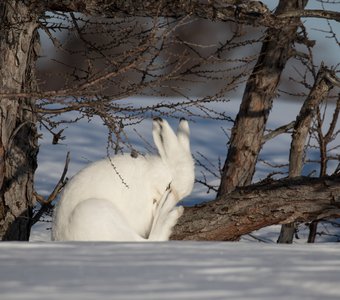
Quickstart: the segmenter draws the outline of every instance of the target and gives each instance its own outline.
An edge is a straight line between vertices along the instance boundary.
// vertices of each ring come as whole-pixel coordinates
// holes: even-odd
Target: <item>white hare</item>
[[[119,155],[92,163],[74,176],[65,187],[60,200],[55,209],[52,231],[52,240],[107,241],[161,241],[168,240],[172,229],[183,212],[183,207],[176,207],[177,203],[191,192],[194,184],[194,164],[190,150],[188,121],[181,119],[176,136],[167,121],[157,118],[153,122],[153,138],[160,156],[150,155],[133,157],[129,154]]]

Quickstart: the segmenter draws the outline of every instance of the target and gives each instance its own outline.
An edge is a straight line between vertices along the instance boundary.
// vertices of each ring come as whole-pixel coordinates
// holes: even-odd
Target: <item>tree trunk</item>
[[[250,184],[254,173],[257,160],[262,144],[264,131],[273,100],[276,95],[276,91],[281,75],[286,63],[290,56],[292,45],[296,37],[296,31],[299,23],[298,19],[290,21],[287,26],[280,29],[268,29],[265,38],[259,57],[254,69],[247,82],[240,108],[232,133],[226,161],[224,165],[221,182],[218,193],[218,197],[229,193],[239,186],[244,186]],[[294,9],[303,9],[307,1],[293,0],[281,0],[274,14],[278,15]]]
[[[309,226],[309,230],[310,230],[307,242],[310,243],[314,243],[316,238],[317,232],[318,221],[312,221]]]
[[[31,100],[15,100],[1,97],[0,108],[0,226],[0,239],[5,240],[28,240],[30,231],[30,219],[32,214],[33,198],[33,178],[37,163],[37,154],[38,150],[36,124],[34,106]],[[38,28],[37,17],[22,1],[8,0],[0,3],[0,17],[1,21],[0,28],[0,90],[5,93],[30,92],[34,86],[34,68],[38,43],[37,26]]]
[[[290,223],[293,221],[306,222],[323,218],[340,217],[340,177],[334,176],[335,177],[313,178],[295,178],[257,184],[245,187],[239,188],[227,195],[223,195],[215,201],[209,202],[205,204],[185,209],[184,215],[180,218],[179,222],[175,227],[171,239],[176,240],[237,240],[240,236],[270,225],[282,223]]]
[[[305,146],[312,121],[316,110],[320,103],[326,99],[332,87],[332,85],[327,78],[327,73],[332,72],[324,67],[321,67],[318,73],[314,84],[297,117],[294,128],[290,150],[289,161],[289,176],[290,178],[301,176],[304,161],[303,159]],[[291,224],[286,224],[282,225],[278,241],[278,243],[292,243],[297,225],[293,223]]]

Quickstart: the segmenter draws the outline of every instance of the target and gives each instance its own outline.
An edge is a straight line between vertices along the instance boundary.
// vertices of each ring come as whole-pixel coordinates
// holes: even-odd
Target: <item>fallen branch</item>
[[[171,239],[176,240],[236,240],[241,236],[264,227],[276,224],[286,224],[294,221],[301,222],[307,222],[327,218],[340,217],[340,176],[328,176],[330,177],[316,178],[302,177],[273,181],[273,183],[257,184],[237,189],[228,195],[221,196],[215,201],[209,202],[198,206],[186,208],[183,215],[174,229]]]

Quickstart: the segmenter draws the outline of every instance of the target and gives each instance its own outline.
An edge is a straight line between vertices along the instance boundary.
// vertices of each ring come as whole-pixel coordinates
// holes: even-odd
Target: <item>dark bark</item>
[[[296,31],[299,24],[298,18],[282,29],[268,29],[265,38],[259,57],[254,69],[247,82],[240,108],[232,133],[226,161],[224,165],[221,182],[218,193],[218,197],[234,190],[238,186],[244,186],[250,184],[254,173],[257,160],[262,144],[264,132],[269,113],[272,107],[273,100],[276,95],[277,86],[286,63],[290,56],[292,45],[296,37]],[[293,9],[303,9],[306,1],[290,0],[281,0],[276,10],[275,14],[277,15]]]
[[[319,107],[317,110],[317,129],[316,129],[318,137],[318,141],[320,149],[320,177],[326,176],[327,172],[328,155],[327,151],[327,147],[329,143],[333,140],[336,135],[335,133],[336,125],[338,121],[340,110],[340,95],[339,93],[336,105],[330,125],[326,134],[323,133],[323,118],[321,117],[321,113]],[[308,243],[314,243],[316,238],[318,225],[318,221],[313,221],[309,226],[309,230]]]
[[[33,193],[33,178],[37,163],[37,147],[36,119],[32,102],[28,99],[11,99],[2,97],[0,104],[0,239],[7,240],[28,240],[30,229],[30,220],[34,198]],[[36,16],[20,1],[10,0],[0,4],[0,83],[0,90],[5,93],[30,92],[34,86],[34,68],[38,43],[37,29],[38,25]]]
[[[309,226],[310,233],[309,234],[307,242],[310,243],[314,243],[316,238],[317,233],[318,221],[312,221]]]
[[[301,176],[304,162],[304,150],[311,124],[317,108],[321,102],[326,99],[333,85],[327,78],[327,74],[331,73],[331,71],[323,67],[321,67],[318,73],[313,86],[297,117],[294,128],[290,150],[289,163],[289,177],[294,177]],[[292,243],[293,241],[295,230],[295,224],[286,224],[281,226],[281,231],[278,239],[278,243]]]
[[[296,222],[290,222],[292,223],[283,224],[281,227],[280,233],[278,238],[277,243],[284,244],[291,244],[293,241],[294,236],[296,232],[296,226],[297,226]]]
[[[71,1],[67,0],[49,0],[45,1],[34,1],[35,9],[39,11],[54,10],[66,12],[78,12],[94,16],[99,15],[122,17],[167,17],[176,19],[190,16],[197,17],[214,21],[232,21],[257,26],[282,26],[288,20],[277,21],[266,6],[258,1],[247,1],[239,5],[239,1],[235,0],[226,1],[222,5],[218,5],[213,1],[200,1],[182,0],[164,1],[152,0],[148,1],[138,0],[75,0]]]
[[[315,115],[316,110],[319,105],[326,99],[333,85],[328,79],[326,75],[331,72],[331,71],[323,67],[322,66],[318,73],[313,86],[297,117],[295,124],[293,133],[292,138],[289,161],[290,161],[289,170],[289,176],[292,177],[300,176],[302,171],[303,163],[304,150],[307,139],[312,121]]]
[[[246,187],[239,188],[228,195],[224,195],[214,201],[192,208],[186,208],[185,212],[174,229],[171,239],[176,240],[237,240],[240,236],[270,225],[282,223],[290,223],[293,221],[306,222],[320,219],[340,216],[340,177],[326,177],[322,178],[295,178],[263,183]]]
[[[293,10],[288,10],[277,16],[272,15],[269,9],[260,1],[255,0],[251,1],[229,0],[222,3],[216,3],[215,1],[183,0],[164,1],[152,0],[147,1],[139,0],[47,0],[43,1],[33,1],[35,9],[43,11],[49,10],[53,10],[65,12],[78,12],[90,15],[100,15],[121,17],[130,16],[134,17],[137,16],[143,17],[148,16],[153,17],[157,16],[177,18],[190,15],[215,21],[230,21],[247,24],[254,26],[258,26],[273,27],[277,28],[284,27],[291,18],[309,17],[336,20],[340,21],[340,13],[336,11],[318,10],[305,10],[292,6]]]

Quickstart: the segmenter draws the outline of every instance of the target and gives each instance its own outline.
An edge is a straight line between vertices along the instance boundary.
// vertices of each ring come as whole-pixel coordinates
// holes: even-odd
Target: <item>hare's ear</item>
[[[160,118],[154,118],[153,121],[153,127],[152,131],[153,137],[154,142],[161,157],[165,157],[164,143],[162,135],[162,126],[163,120]]]
[[[177,132],[177,137],[179,142],[183,147],[185,149],[189,152],[190,152],[190,131],[188,122],[184,119],[182,118],[180,121]]]
[[[168,159],[173,159],[177,157],[179,149],[178,148],[178,139],[176,135],[169,124],[166,120],[162,120],[161,124],[161,138],[165,154]]]

